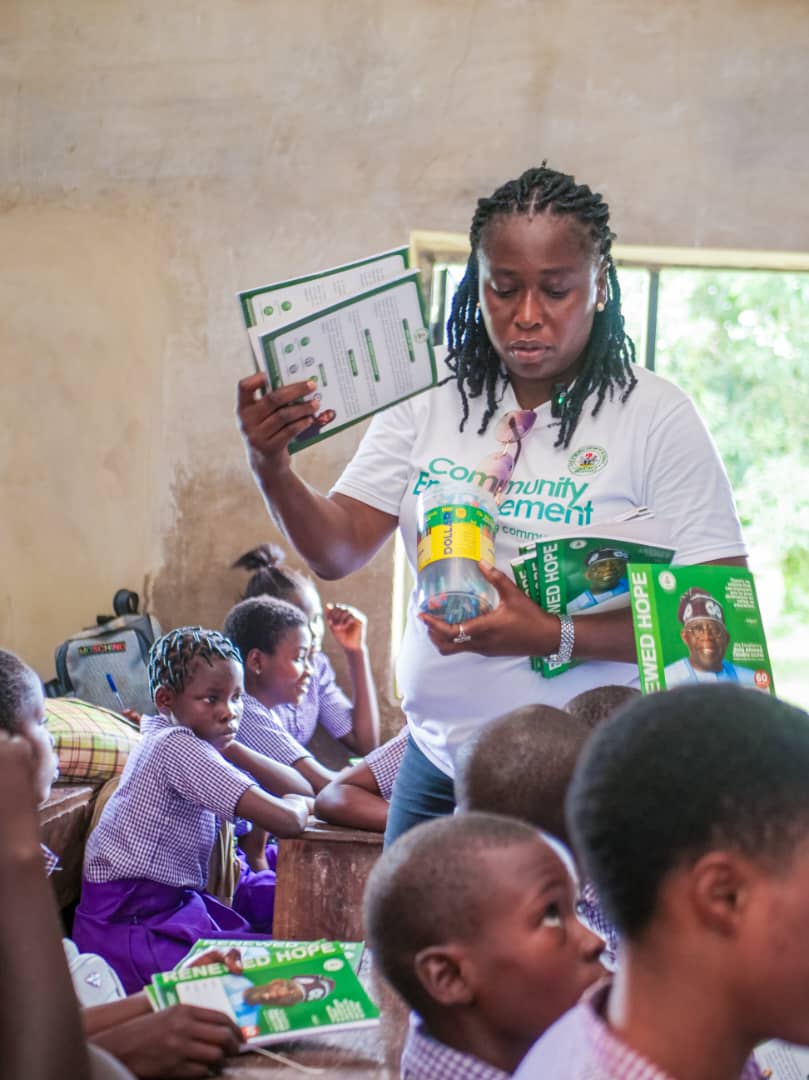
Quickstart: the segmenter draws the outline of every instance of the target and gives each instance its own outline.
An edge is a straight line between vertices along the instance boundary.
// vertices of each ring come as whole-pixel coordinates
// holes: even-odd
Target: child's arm
[[[234,740],[221,750],[222,756],[237,767],[250,774],[264,790],[277,795],[297,794],[311,797],[314,793],[312,787],[297,768],[282,764]]]
[[[226,1014],[193,1005],[182,1004],[154,1013],[146,1000],[146,1009],[132,1015],[132,1008],[125,1008],[129,1002],[146,997],[140,994],[97,1008],[112,1010],[107,1015],[108,1020],[118,1005],[119,1019],[108,1022],[91,1036],[93,1042],[121,1061],[139,1078],[159,1078],[167,1080],[198,1076],[209,1076],[220,1069],[225,1058],[238,1052],[242,1039],[239,1029]],[[73,1076],[65,1071],[62,1076]]]
[[[60,1080],[64,1077],[89,1080],[90,1068],[78,1007],[64,955],[55,900],[45,872],[34,791],[34,766],[31,747],[25,740],[0,732],[0,972],[0,1077]]]
[[[315,813],[317,817],[334,824],[383,833],[387,824],[388,804],[381,794],[375,777],[365,761],[344,770],[318,794],[315,803]]]
[[[306,826],[309,814],[309,801],[300,795],[288,795],[280,799],[268,794],[257,787],[253,786],[245,791],[235,806],[236,816],[241,817],[280,838],[293,838],[299,835]]]
[[[353,690],[352,731],[341,740],[347,745],[363,755],[379,745],[379,709],[366,641],[367,617],[357,609],[346,605],[327,604],[325,611],[326,622],[345,653]]]

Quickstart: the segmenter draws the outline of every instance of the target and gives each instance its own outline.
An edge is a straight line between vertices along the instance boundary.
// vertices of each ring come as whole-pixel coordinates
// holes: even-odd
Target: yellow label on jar
[[[424,531],[418,540],[417,565],[419,572],[435,561],[451,558],[463,558],[483,561],[490,565],[494,564],[494,523],[490,515],[478,508],[460,507],[436,508],[426,516]]]

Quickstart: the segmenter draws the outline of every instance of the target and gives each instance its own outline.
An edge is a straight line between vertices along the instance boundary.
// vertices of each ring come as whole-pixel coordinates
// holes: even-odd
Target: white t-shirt
[[[497,567],[512,577],[510,565],[521,544],[612,519],[636,506],[648,506],[672,531],[666,539],[676,550],[675,563],[689,564],[746,554],[729,482],[713,442],[689,398],[679,388],[644,368],[635,368],[638,383],[625,404],[606,398],[597,417],[591,415],[596,397],[587,401],[568,449],[553,447],[559,430],[547,403],[536,409],[537,421],[523,440],[520,458],[500,506],[495,550]],[[636,664],[589,660],[550,680],[533,671],[527,657],[484,657],[470,652],[443,658],[430,642],[411,595],[405,634],[396,666],[408,725],[418,746],[435,765],[451,776],[456,748],[486,722],[513,709],[538,702],[560,707],[583,690],[602,685],[638,683]],[[418,496],[434,481],[467,480],[485,458],[500,448],[494,431],[498,414],[520,408],[509,385],[484,435],[478,435],[485,398],[469,399],[470,415],[461,434],[462,402],[452,381],[376,415],[354,457],[332,490],[398,517],[409,564],[415,569]]]

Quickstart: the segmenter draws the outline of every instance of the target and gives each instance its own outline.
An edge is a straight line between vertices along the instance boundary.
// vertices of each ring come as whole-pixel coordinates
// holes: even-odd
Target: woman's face
[[[519,403],[523,408],[533,408],[551,398],[555,383],[569,385],[579,368],[580,359],[591,332],[596,302],[606,300],[606,271],[594,250],[594,241],[571,215],[555,215],[547,211],[537,214],[502,214],[492,219],[483,230],[478,250],[480,311],[491,342],[508,373]]]

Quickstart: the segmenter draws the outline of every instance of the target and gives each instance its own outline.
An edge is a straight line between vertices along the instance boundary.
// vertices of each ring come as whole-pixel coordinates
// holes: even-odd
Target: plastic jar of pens
[[[420,495],[418,506],[417,605],[420,610],[456,624],[490,612],[498,605],[498,593],[479,570],[479,560],[493,566],[497,511],[496,503],[489,494],[476,486],[460,483],[447,482],[431,486]]]

